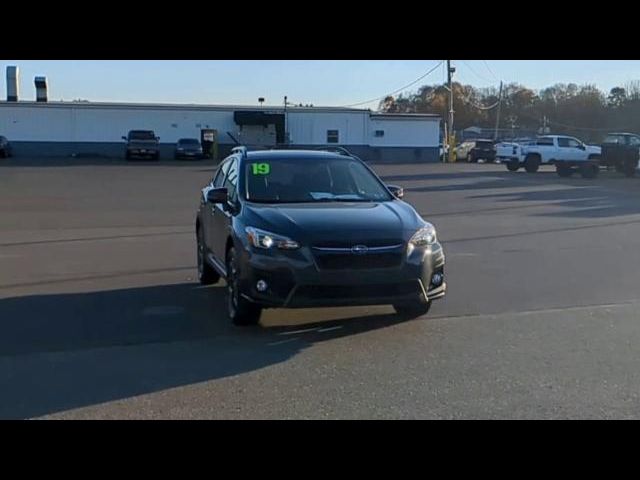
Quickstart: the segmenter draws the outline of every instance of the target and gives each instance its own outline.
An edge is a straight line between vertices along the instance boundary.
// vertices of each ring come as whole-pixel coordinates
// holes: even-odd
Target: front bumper
[[[131,148],[133,149],[131,149],[126,150],[128,154],[134,156],[154,156],[158,154],[160,150],[154,149],[153,149]]]
[[[447,286],[444,277],[445,256],[440,244],[422,248],[416,248],[409,252],[405,246],[401,249],[402,260],[398,265],[390,268],[367,268],[366,255],[358,268],[341,268],[338,264],[329,269],[319,268],[317,258],[310,249],[304,248],[295,251],[257,252],[253,249],[243,251],[241,258],[241,286],[245,299],[269,307],[301,308],[325,306],[350,306],[394,304],[419,301],[424,303],[441,298],[445,295]],[[268,286],[267,291],[259,292],[256,285],[262,279]],[[435,273],[442,274],[442,281],[436,284],[432,282]]]

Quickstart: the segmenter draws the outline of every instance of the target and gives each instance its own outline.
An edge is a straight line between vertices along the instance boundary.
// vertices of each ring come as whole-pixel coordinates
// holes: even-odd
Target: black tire
[[[467,156],[467,161],[470,163],[477,163],[478,159],[474,157],[474,155],[470,153]]]
[[[160,160],[160,153],[158,152],[153,155],[153,160],[158,161]]]
[[[205,260],[205,247],[201,228],[198,228],[197,233],[197,256],[198,278],[199,282],[203,285],[209,285],[217,283],[221,278],[217,271]]]
[[[520,167],[519,161],[517,160],[508,160],[510,161],[506,162],[506,166],[508,170],[509,171],[513,172],[517,171]]]
[[[424,303],[419,301],[415,301],[415,302],[403,304],[394,304],[393,307],[397,314],[405,318],[416,318],[425,315],[429,312],[431,306],[431,302]]]
[[[524,167],[527,173],[535,173],[538,171],[540,164],[540,157],[536,155],[528,155],[525,159],[524,163]]]
[[[556,163],[556,172],[559,176],[564,178],[572,176],[574,172],[573,168],[569,166],[560,163]]]
[[[581,165],[579,169],[580,173],[581,176],[586,179],[592,179],[596,177],[598,175],[599,171],[599,167],[597,164],[591,163],[587,163],[589,164]]]
[[[621,170],[624,175],[628,177],[632,177],[635,176],[638,163],[637,161],[630,160],[626,160],[623,164]]]
[[[131,156],[130,152],[127,151],[125,154],[125,158],[128,162],[129,161],[131,160]]]
[[[236,255],[235,248],[231,247],[227,254],[227,283],[228,287],[227,300],[227,308],[229,317],[236,326],[246,326],[257,325],[260,319],[262,308],[258,305],[251,302],[242,297],[240,289],[239,278],[240,273]]]

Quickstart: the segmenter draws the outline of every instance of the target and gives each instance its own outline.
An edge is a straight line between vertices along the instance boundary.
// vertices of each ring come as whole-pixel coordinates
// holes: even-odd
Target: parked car
[[[494,162],[496,157],[495,142],[492,140],[475,140],[472,147],[468,151],[466,158],[467,162],[474,163],[478,162],[480,160],[487,162]]]
[[[159,139],[152,130],[131,130],[126,137],[121,137],[127,142],[126,145],[125,157],[128,161],[134,157],[145,158],[150,158],[155,160],[159,160],[160,156]]]
[[[457,161],[466,161],[470,150],[475,146],[475,143],[471,141],[465,141],[458,145],[455,149],[455,153]]]
[[[599,162],[601,154],[601,147],[588,145],[573,137],[558,135],[548,135],[537,138],[534,144],[523,145],[518,158],[513,158],[505,164],[510,171],[517,171],[521,166],[529,173],[536,173],[540,166],[546,164],[555,165],[557,174],[562,177],[571,176],[577,169],[584,178],[593,178],[599,173]]]
[[[12,147],[10,143],[6,137],[2,136],[0,136],[0,158],[7,158],[12,156]]]
[[[236,325],[258,324],[262,309],[267,308],[391,304],[401,316],[417,316],[427,313],[432,301],[444,297],[446,290],[444,273],[445,257],[433,225],[427,222],[408,204],[401,200],[403,195],[401,187],[385,185],[364,162],[353,157],[324,151],[296,150],[248,151],[238,149],[224,160],[209,184],[202,189],[200,206],[196,218],[198,278],[202,284],[212,284],[226,278],[228,298],[227,305],[228,315]]]
[[[175,151],[174,156],[175,159],[193,158],[203,158],[203,148],[198,139],[190,138],[183,138],[178,140]]]
[[[608,167],[615,167],[615,169],[629,177],[634,176],[638,168],[640,156],[640,136],[632,133],[610,133],[605,138],[601,146],[601,154],[600,165]]]

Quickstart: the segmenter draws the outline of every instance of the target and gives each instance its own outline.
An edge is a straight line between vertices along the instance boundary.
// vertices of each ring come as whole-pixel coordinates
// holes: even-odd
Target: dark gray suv
[[[350,306],[380,304],[392,304],[400,315],[419,316],[428,311],[432,301],[445,295],[444,267],[445,257],[434,227],[423,219],[410,205],[401,200],[401,187],[385,185],[371,169],[359,159],[335,153],[315,151],[277,150],[249,152],[238,147],[234,153],[223,161],[209,184],[203,188],[195,225],[199,279],[202,284],[212,284],[225,277],[228,287],[228,315],[238,325],[257,324],[262,308],[276,307]]]
[[[150,158],[155,160],[159,160],[160,156],[159,139],[152,130],[132,130],[127,134],[129,135],[121,137],[127,142],[126,147],[125,158],[129,160],[135,157],[140,158]]]

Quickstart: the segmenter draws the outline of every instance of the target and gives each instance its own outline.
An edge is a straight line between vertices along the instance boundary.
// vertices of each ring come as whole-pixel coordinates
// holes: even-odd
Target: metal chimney
[[[48,91],[47,78],[43,76],[38,76],[40,77],[35,77],[36,97],[36,102],[48,102]]]
[[[19,68],[16,66],[7,66],[6,70],[7,88],[7,102],[17,102],[19,99]]]

